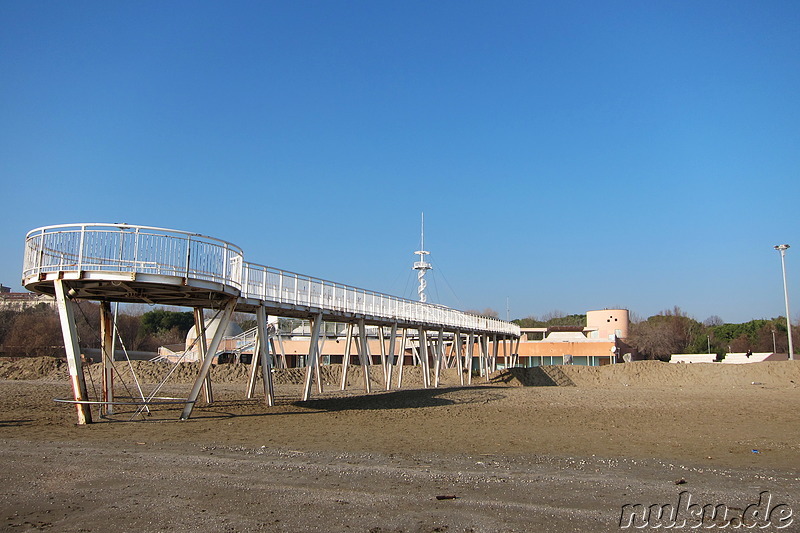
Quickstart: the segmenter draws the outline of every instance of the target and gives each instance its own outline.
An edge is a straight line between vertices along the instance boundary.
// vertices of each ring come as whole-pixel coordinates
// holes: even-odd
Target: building
[[[594,311],[588,311],[586,315],[586,326],[554,326],[547,328],[522,328],[523,338],[519,344],[518,355],[518,366],[529,367],[548,365],[570,364],[592,366],[599,366],[617,362],[630,361],[635,354],[635,350],[624,342],[628,335],[630,322],[628,309],[605,309]],[[530,340],[538,336],[543,337],[539,340]]]
[[[528,367],[565,364],[599,366],[632,360],[636,351],[624,342],[629,330],[629,311],[622,309],[607,309],[587,312],[586,326],[554,326],[547,328],[522,328],[523,336],[514,354],[515,342],[497,344],[498,368],[510,366]],[[304,366],[309,351],[310,329],[306,322],[287,333],[275,337],[271,350],[275,354],[277,367],[287,368]],[[235,361],[250,362],[255,346],[255,330],[244,332],[236,325],[231,323],[219,348],[220,362]],[[327,324],[319,340],[321,364],[340,364],[344,358],[346,339],[344,324]],[[161,347],[159,353],[161,360],[190,362],[199,360],[195,331],[193,327],[187,335],[185,344]],[[369,326],[367,332],[371,362],[380,363],[382,353],[388,352],[388,338],[381,344],[377,327]],[[413,331],[408,338],[403,355],[403,365],[419,364],[419,338]],[[455,349],[452,336],[447,335],[444,340],[443,350],[446,366],[454,366]],[[217,326],[215,321],[208,320],[206,325],[207,343],[209,345]],[[473,347],[473,371],[478,369],[479,347],[476,343]],[[269,330],[275,331],[278,319],[270,317]],[[356,348],[351,346],[351,359],[357,361]],[[466,338],[462,338],[462,355],[466,347]],[[489,342],[489,353],[495,353],[493,343]],[[428,352],[433,354],[435,349],[432,345]],[[528,337],[542,337],[538,340],[532,340]]]
[[[12,311],[19,312],[29,308],[36,307],[42,304],[52,309],[56,309],[56,302],[54,297],[49,295],[29,292],[11,292],[8,287],[0,286],[3,290],[0,293],[0,311]]]

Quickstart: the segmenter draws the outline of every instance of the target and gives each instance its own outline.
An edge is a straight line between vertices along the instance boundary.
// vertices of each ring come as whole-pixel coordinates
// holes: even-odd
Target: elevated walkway
[[[255,342],[259,352],[252,367],[262,366],[267,402],[271,406],[273,393],[267,353],[270,345],[266,321],[267,315],[310,319],[312,324],[304,398],[308,399],[319,364],[317,340],[323,321],[348,323],[348,339],[353,335],[353,326],[358,328],[356,343],[369,356],[364,330],[368,325],[391,329],[387,359],[395,358],[395,340],[400,333],[405,340],[408,330],[415,330],[420,339],[424,374],[429,376],[428,365],[434,364],[436,386],[443,353],[443,337],[446,332],[456,338],[460,350],[462,334],[471,348],[473,342],[481,347],[482,369],[496,368],[497,346],[520,338],[518,325],[492,318],[477,316],[443,306],[409,300],[245,261],[243,250],[230,242],[198,234],[155,227],[121,224],[84,223],[43,227],[30,231],[26,237],[22,284],[31,291],[56,296],[80,424],[91,421],[80,359],[71,301],[75,299],[95,300],[101,303],[101,337],[104,347],[104,364],[109,361],[114,332],[109,303],[114,302],[160,304],[195,308],[195,327],[203,331],[202,309],[216,309],[222,324],[217,332],[223,331],[234,312],[255,313],[258,325]],[[208,373],[212,358],[204,357],[200,373],[186,402],[182,418],[188,418],[201,390],[209,391]],[[215,354],[222,338],[222,333],[214,335],[209,346],[201,346],[202,354]],[[113,406],[113,389],[105,383],[103,406]],[[434,353],[428,354],[428,334],[439,339],[438,345],[431,343]],[[365,366],[365,390],[369,392],[368,368]],[[489,354],[490,341],[494,347],[495,354]],[[205,334],[197,336],[205,345]],[[113,382],[109,369],[108,382]]]

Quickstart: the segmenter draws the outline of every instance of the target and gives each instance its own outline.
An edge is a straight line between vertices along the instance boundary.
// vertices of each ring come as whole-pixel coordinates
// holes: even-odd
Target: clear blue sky
[[[37,226],[77,222],[123,222],[188,230],[229,240],[244,248],[247,260],[403,296],[415,296],[410,266],[419,243],[419,217],[426,212],[426,244],[435,267],[430,299],[464,309],[496,308],[504,318],[508,297],[511,319],[559,310],[573,314],[606,307],[626,307],[644,317],[677,305],[700,321],[713,314],[732,322],[785,314],[777,243],[793,244],[786,257],[795,318],[800,309],[800,1],[519,1],[365,1],[337,2],[15,2],[0,2],[0,183],[3,193],[0,281],[19,290],[24,234]]]

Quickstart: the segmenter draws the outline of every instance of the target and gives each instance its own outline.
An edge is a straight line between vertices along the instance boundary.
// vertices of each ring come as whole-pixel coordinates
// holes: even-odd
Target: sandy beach
[[[73,406],[52,401],[71,396],[64,366],[51,359],[0,362],[0,440],[4,446],[0,506],[4,531],[417,531],[617,531],[624,505],[677,504],[680,493],[690,493],[695,502],[745,509],[767,491],[773,502],[800,511],[800,364],[792,361],[734,365],[643,362],[605,367],[557,367],[510,370],[462,388],[454,371],[446,371],[439,389],[405,389],[364,395],[358,387],[362,376],[355,368],[347,392],[338,391],[340,368],[324,368],[325,392],[308,402],[299,402],[301,371],[276,371],[277,406],[265,407],[262,397],[244,401],[247,365],[221,365],[213,369],[215,404],[198,406],[190,420],[179,422],[180,405],[157,406],[149,416],[134,416],[135,406],[120,406],[114,415],[89,426],[76,426]],[[185,397],[194,372],[188,364],[166,387],[162,394]],[[136,374],[155,384],[164,367],[140,362]],[[418,369],[406,369],[406,386],[421,382]],[[781,528],[764,530],[798,531],[800,518]],[[100,365],[92,365],[89,381],[90,392]],[[380,389],[380,368],[373,368],[373,383]]]

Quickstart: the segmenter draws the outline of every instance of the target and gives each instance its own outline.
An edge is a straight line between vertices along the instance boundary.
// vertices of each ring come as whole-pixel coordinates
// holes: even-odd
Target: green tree
[[[194,323],[193,312],[177,312],[158,309],[143,314],[141,317],[141,333],[145,335],[159,335],[176,329],[180,333],[184,335],[193,327]]]

